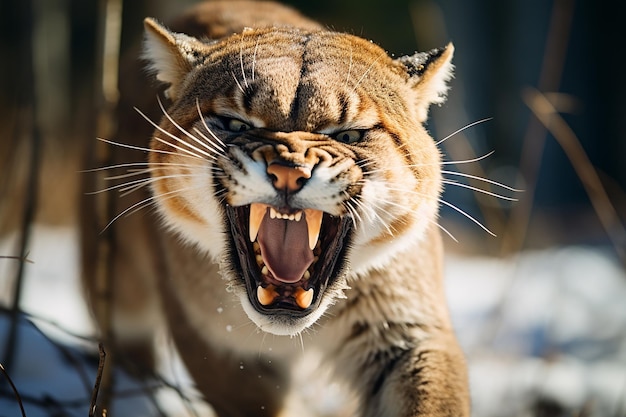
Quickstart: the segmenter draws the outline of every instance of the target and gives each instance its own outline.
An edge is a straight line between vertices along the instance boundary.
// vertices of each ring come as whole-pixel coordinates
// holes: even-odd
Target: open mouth
[[[297,210],[276,208],[262,203],[255,203],[238,207],[227,206],[226,209],[230,222],[231,233],[236,249],[233,259],[240,269],[245,281],[250,301],[257,310],[264,313],[284,311],[306,315],[318,305],[325,290],[335,277],[341,274],[344,267],[350,223],[346,217],[336,217],[318,210],[311,209]]]

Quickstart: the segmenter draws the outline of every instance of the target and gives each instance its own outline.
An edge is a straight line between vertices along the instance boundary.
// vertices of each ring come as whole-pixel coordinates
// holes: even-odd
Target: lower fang
[[[264,289],[261,285],[257,287],[257,298],[260,304],[264,306],[270,305],[274,300],[278,294],[271,285]]]
[[[305,309],[311,305],[313,298],[314,293],[314,289],[312,288],[307,291],[302,288],[298,288],[295,294],[295,298],[296,302],[300,308]]]

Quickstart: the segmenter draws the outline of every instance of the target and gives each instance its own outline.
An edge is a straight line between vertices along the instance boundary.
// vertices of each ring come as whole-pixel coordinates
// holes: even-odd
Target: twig
[[[92,393],[89,412],[89,417],[94,417],[96,412],[97,404],[97,400],[99,392],[102,379],[105,362],[106,357],[106,353],[101,342],[99,345],[99,363],[93,390]]]
[[[41,134],[36,118],[36,95],[34,89],[35,81],[33,59],[33,53],[32,24],[28,25],[33,19],[32,6],[32,1],[22,1],[20,5],[20,25],[23,26],[21,54],[17,61],[22,69],[24,79],[20,85],[24,86],[20,104],[24,109],[22,113],[22,128],[26,130],[23,132],[18,127],[17,134],[25,134],[30,143],[30,152],[28,161],[29,167],[25,193],[24,214],[22,219],[19,243],[19,259],[26,259],[31,235],[31,229],[36,210],[40,162],[41,158]],[[11,369],[17,347],[18,318],[20,314],[19,307],[23,286],[25,266],[25,262],[21,261],[18,265],[15,281],[15,285],[11,303],[11,321],[7,339],[5,363],[7,368]]]
[[[626,230],[607,194],[598,175],[576,135],[571,128],[557,112],[555,108],[543,94],[535,89],[527,88],[523,93],[523,100],[537,118],[550,132],[564,151],[581,181],[588,195],[596,213],[623,264],[626,265]]]
[[[16,387],[5,369],[2,363],[0,363],[0,371],[6,378],[11,387],[16,398],[21,411],[22,417],[26,417],[26,413],[19,393]]]
[[[17,260],[21,262],[25,262],[27,263],[34,264],[34,262],[26,257],[16,256],[0,256],[0,259],[4,259]]]
[[[525,242],[533,206],[541,159],[539,156],[543,154],[546,137],[546,128],[535,118],[530,119],[522,143],[522,149],[519,167],[525,181],[525,185],[516,187],[525,189],[525,196],[513,207],[502,241],[502,252],[506,255],[517,252],[523,248]],[[544,92],[548,91],[553,92],[558,91],[563,71],[574,11],[574,0],[554,0],[553,7],[538,85],[538,89]]]
[[[100,0],[102,16],[98,33],[99,61],[100,72],[98,81],[100,86],[98,101],[97,137],[111,137],[115,129],[115,122],[114,111],[118,103],[119,93],[117,88],[122,17],[122,0]],[[114,229],[110,229],[97,238],[94,276],[87,278],[95,281],[95,293],[93,309],[101,330],[103,341],[109,346],[114,346],[112,326],[112,313],[111,304],[114,293],[111,265],[114,248]],[[107,223],[114,213],[114,203],[110,193],[102,193],[95,203],[95,214],[99,226],[99,230],[103,230],[102,225]],[[112,354],[102,375],[102,394],[101,401],[103,409],[109,409],[113,388],[113,376],[112,369],[115,364],[115,355],[111,351]],[[95,149],[96,159],[99,166],[107,166],[111,165],[112,154],[107,146],[98,142]],[[105,173],[99,173],[96,180],[99,186],[104,182]]]

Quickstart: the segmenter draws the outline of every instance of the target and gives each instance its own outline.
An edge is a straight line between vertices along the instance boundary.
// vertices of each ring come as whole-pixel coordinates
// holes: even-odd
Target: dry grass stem
[[[10,377],[8,373],[4,367],[2,363],[0,363],[0,373],[2,373],[5,377],[10,385],[16,398],[18,404],[20,408],[22,417],[26,417],[26,414],[21,397],[16,387]]]
[[[581,181],[589,197],[595,211],[601,223],[623,264],[626,265],[626,231],[596,171],[576,135],[571,128],[558,113],[554,106],[542,93],[535,89],[527,88],[523,93],[523,100],[537,118],[554,137],[567,156]]]

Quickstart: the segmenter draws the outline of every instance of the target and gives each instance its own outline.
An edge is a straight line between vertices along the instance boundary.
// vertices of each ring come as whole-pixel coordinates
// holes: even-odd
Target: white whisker
[[[240,49],[239,57],[240,61],[240,66],[244,84],[247,88],[249,87],[245,73],[244,67],[243,56],[243,45],[245,29],[243,30],[241,34]]]
[[[141,203],[143,203],[142,205],[131,210],[123,214],[127,216],[131,216],[137,212],[150,206],[155,206],[157,203],[155,197],[152,201],[148,201],[148,199],[144,199]],[[165,201],[177,196],[175,194],[190,190],[198,187],[189,187],[187,188],[181,189],[162,194],[160,197]],[[167,195],[171,193],[173,195]]]
[[[172,117],[168,114],[161,101],[158,97],[158,103],[163,113],[166,117],[177,129],[183,133],[188,137],[201,146],[213,153],[215,153],[215,150],[209,146],[205,142],[201,141],[193,135],[186,130],[171,118]],[[188,146],[195,151],[200,153],[214,160],[216,159],[216,157],[206,152],[179,138],[178,140]]]
[[[518,199],[510,197],[505,196],[482,189],[462,183],[454,181],[444,180],[443,179],[442,183],[459,187],[464,188],[480,193],[505,200],[510,201],[518,201]]]
[[[219,144],[219,146],[215,145],[215,143],[207,138],[202,133],[201,135],[207,142],[216,147],[220,151],[218,152],[223,152],[224,147],[226,146],[223,141],[220,140],[208,126],[205,119],[199,104],[199,99],[196,98],[196,107],[201,121],[203,125],[207,131]]]
[[[244,95],[245,93],[245,92],[243,88],[236,77],[237,76],[233,73],[235,72],[231,72],[231,74],[239,89]]]
[[[123,216],[127,214],[131,214],[152,204],[155,204],[157,198],[162,198],[168,196],[175,197],[174,193],[175,194],[179,194],[185,191],[191,190],[198,187],[189,187],[164,193],[158,196],[154,195],[147,198],[139,202],[132,205],[124,210],[113,218],[104,228],[101,233],[105,231],[118,219]]]
[[[173,175],[154,177],[148,177],[126,182],[121,184],[117,184],[98,191],[86,192],[85,195],[95,195],[110,191],[117,190],[119,189],[122,192],[126,191],[126,188],[133,187],[137,184],[146,183],[151,183],[157,181],[161,179],[178,178],[189,177],[194,177],[203,176],[203,174],[176,174],[178,175]]]
[[[151,178],[147,177],[148,178],[143,178],[111,186],[108,187],[100,190],[95,191],[85,192],[86,195],[95,195],[115,190],[134,185],[134,184],[145,183],[149,182]]]
[[[473,217],[461,209],[454,205],[446,201],[441,198],[437,197],[436,200],[442,204],[447,206],[451,208],[464,216],[476,224],[485,231],[492,236],[497,237],[494,233],[481,223]],[[388,187],[389,190],[396,191],[404,193],[409,193],[417,195],[429,199],[433,199],[433,196],[413,190],[409,190],[403,189],[398,188]]]
[[[352,200],[351,198],[343,202],[345,208],[346,208],[351,215],[352,221],[356,229],[357,226],[356,220],[357,221],[363,222],[356,208],[353,205]]]
[[[437,146],[439,145],[453,136],[459,133],[476,125],[489,121],[493,119],[493,117],[489,117],[489,118],[482,119],[471,123],[455,131],[449,135],[440,140],[435,143]]]
[[[474,158],[465,160],[449,161],[443,161],[438,164],[440,165],[449,165],[453,164],[455,165],[460,164],[464,164],[478,162],[489,157],[495,153],[495,151],[491,151],[481,156]]]
[[[391,201],[386,200],[384,201],[378,201],[373,203],[377,209],[381,210],[391,217],[393,217],[389,212],[381,207],[382,203],[398,207],[404,210],[406,207],[398,203]],[[435,225],[441,230],[455,242],[458,243],[458,240],[443,226],[435,220],[427,219],[428,222]]]
[[[170,166],[179,167],[197,167],[197,165],[188,164],[170,163],[162,163],[140,162],[134,163],[126,163],[95,168],[78,171],[78,172],[83,173],[97,172],[110,170],[122,168],[126,168],[148,166],[153,168],[160,167]]]
[[[494,237],[496,237],[496,234],[495,234],[485,226],[473,217],[466,212],[454,205],[440,198],[436,199],[442,204],[443,204],[451,208],[464,216],[473,222],[489,234]]]
[[[500,187],[513,192],[523,192],[524,190],[514,188],[506,185],[502,183],[485,178],[459,172],[442,170],[441,173],[448,175],[455,175],[464,177],[484,182]]]
[[[103,179],[107,181],[130,178],[131,177],[135,176],[148,174],[154,170],[153,168],[146,168],[148,169],[134,170],[129,170],[129,172],[122,174],[104,177]]]
[[[377,57],[370,65],[367,69],[362,75],[354,86],[353,88],[353,92],[357,92],[356,91],[357,88],[370,71],[374,68],[374,66],[383,56],[387,56],[386,53],[382,53],[377,56]]]
[[[492,155],[496,151],[490,151],[490,152],[482,156],[466,160],[446,161],[442,161],[434,163],[412,164],[403,165],[408,168],[419,167],[431,166],[454,165],[465,164],[477,162],[487,158]],[[363,173],[367,175],[383,172],[387,172],[398,168],[392,167],[394,168],[381,168],[369,171]]]
[[[152,137],[157,141],[164,144],[172,147],[182,152],[183,152],[189,156],[191,156],[195,157],[199,159],[206,160],[203,157],[191,151],[161,138],[157,136]],[[179,155],[175,153],[174,153],[174,155]]]
[[[355,203],[362,208],[365,213],[371,221],[375,220],[377,219],[384,227],[391,236],[394,236],[395,232],[387,222],[385,222],[383,218],[377,213],[373,210],[367,209],[365,205],[357,199],[354,199]],[[389,217],[393,218],[393,216],[385,209],[381,206],[380,202],[370,202],[375,208],[385,213]],[[374,211],[375,218],[373,220],[368,214],[369,211]],[[385,201],[385,203],[391,203],[386,201]]]
[[[181,155],[178,153],[169,151],[159,150],[155,150],[147,148],[130,145],[117,142],[98,137],[97,140],[116,146],[122,147],[135,150],[146,152],[165,154],[170,155],[174,155],[191,158],[205,160],[205,159],[198,156],[193,155]]]
[[[258,37],[257,39],[253,55],[252,64],[252,68],[251,73],[252,73],[251,77],[251,81],[254,82],[255,80],[255,70],[257,53],[260,39]]]

